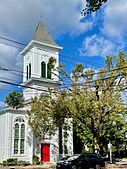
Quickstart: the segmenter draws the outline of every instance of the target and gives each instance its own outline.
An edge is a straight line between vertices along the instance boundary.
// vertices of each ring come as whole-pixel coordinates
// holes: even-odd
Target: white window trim
[[[26,123],[24,119],[23,117],[19,116],[14,119],[13,128],[13,141],[12,142],[13,146],[12,150],[13,152],[12,153],[14,157],[21,156],[27,155],[26,154]],[[15,133],[15,124],[18,123],[19,127],[19,137],[18,148],[18,152],[16,155],[14,152],[14,143],[15,135],[14,137]],[[21,125],[24,124],[25,126],[25,136],[24,140],[25,138],[24,145],[24,153],[22,154],[20,154],[20,149],[21,135]],[[18,122],[15,120],[19,118],[22,118],[24,121],[25,122]]]

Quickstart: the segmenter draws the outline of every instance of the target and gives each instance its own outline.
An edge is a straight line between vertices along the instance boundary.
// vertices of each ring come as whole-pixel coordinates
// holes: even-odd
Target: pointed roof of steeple
[[[52,45],[58,47],[59,47],[53,39],[51,35],[50,35],[42,21],[40,21],[34,33],[33,32],[32,40],[35,41],[36,41],[50,45]]]
[[[25,55],[25,53],[27,53],[34,45],[34,43],[38,43],[42,45],[51,47],[55,48],[59,50],[63,49],[63,47],[61,47],[58,45],[56,43],[53,39],[51,35],[50,35],[42,21],[40,21],[35,31],[32,36],[32,38],[28,45],[20,52],[21,55]]]

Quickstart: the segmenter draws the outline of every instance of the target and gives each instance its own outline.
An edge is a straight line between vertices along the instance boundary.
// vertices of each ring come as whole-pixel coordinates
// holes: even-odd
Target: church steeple
[[[34,32],[32,36],[32,38],[28,45],[20,52],[21,55],[25,55],[30,49],[31,51],[31,48],[36,44],[34,43],[49,47],[54,48],[59,50],[64,49],[55,43],[57,42],[55,42],[45,26],[42,21],[40,21]]]
[[[45,26],[42,21],[40,21],[34,33],[33,32],[32,40],[35,41],[43,43],[50,45],[52,45],[58,47],[59,47],[53,39],[47,30]]]
[[[40,95],[43,92],[35,89],[42,89],[47,91],[50,88],[57,88],[60,83],[59,83],[57,67],[59,67],[59,53],[62,48],[63,47],[58,46],[51,36],[48,32],[42,21],[40,21],[37,27],[34,32],[31,40],[29,44],[25,47],[21,53],[24,57],[23,58],[23,73],[24,71],[23,77],[23,81],[22,86],[26,86],[30,87],[29,89],[25,88],[24,87],[24,92],[23,90],[25,100],[29,100],[32,97]],[[49,65],[49,58],[50,58],[53,57],[56,61],[54,67],[55,65],[55,69],[52,70],[50,66]],[[32,86],[32,90],[31,88]]]

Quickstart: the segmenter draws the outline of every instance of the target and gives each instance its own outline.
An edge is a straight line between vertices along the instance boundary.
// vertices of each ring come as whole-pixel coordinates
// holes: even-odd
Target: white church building
[[[53,162],[58,160],[59,156],[59,142],[58,131],[56,131],[56,135],[54,135],[45,140],[38,142],[34,136],[28,124],[28,118],[27,113],[28,107],[18,109],[14,109],[10,107],[6,107],[0,111],[0,162],[9,158],[17,158],[21,160],[32,162],[33,155],[37,155],[40,159],[40,161],[48,161]],[[28,45],[20,52],[23,57],[23,81],[22,86],[24,86],[23,91],[24,98],[26,102],[32,100],[30,99],[36,96],[38,97],[42,92],[46,91],[50,88],[57,88],[59,85],[58,72],[56,71],[53,73],[49,73],[48,69],[49,69],[48,61],[50,57],[54,57],[56,60],[56,67],[60,66],[59,65],[59,53],[62,47],[58,46],[48,32],[42,21],[38,25],[34,33],[33,34],[32,39]],[[73,155],[73,132],[69,130],[68,134],[68,138],[66,141],[66,147],[68,151],[68,155]],[[64,148],[63,146],[63,156],[64,154]],[[64,143],[64,138],[63,141]]]

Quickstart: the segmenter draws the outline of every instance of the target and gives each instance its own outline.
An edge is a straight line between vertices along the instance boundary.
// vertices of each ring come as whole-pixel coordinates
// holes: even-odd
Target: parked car
[[[105,164],[104,160],[99,154],[91,153],[85,153],[83,154],[75,155],[71,156],[68,158],[64,160],[57,162],[56,168],[59,169],[89,169],[93,168],[96,169],[100,169],[105,166]]]

